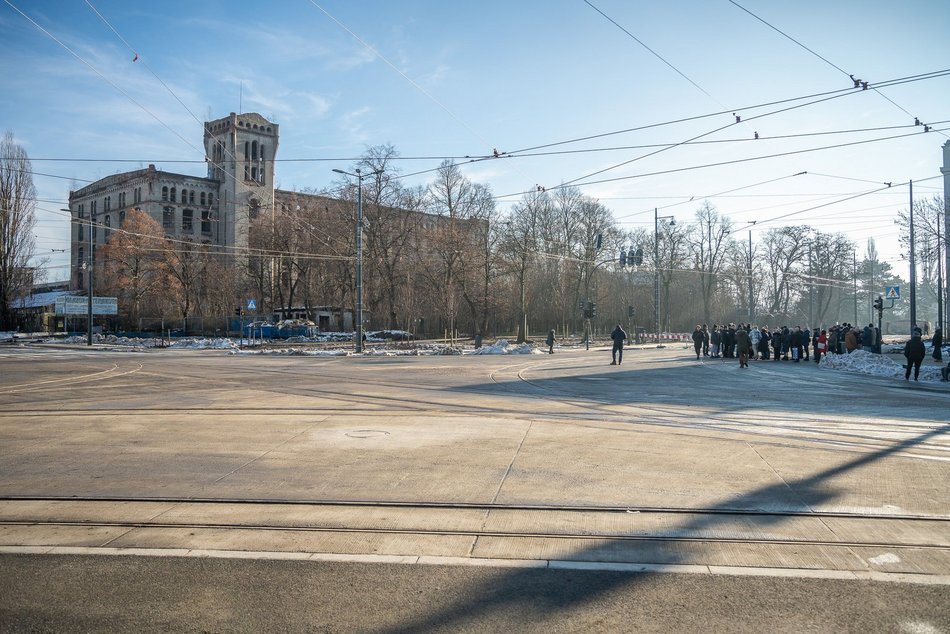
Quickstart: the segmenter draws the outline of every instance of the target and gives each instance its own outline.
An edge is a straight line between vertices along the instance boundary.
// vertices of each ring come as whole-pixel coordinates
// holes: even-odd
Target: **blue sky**
[[[204,176],[201,121],[239,111],[258,112],[282,125],[277,169],[280,188],[324,187],[334,182],[333,168],[346,169],[369,146],[391,143],[406,160],[399,164],[404,174],[438,166],[440,156],[484,156],[496,149],[514,156],[464,165],[468,177],[491,187],[503,209],[536,185],[551,187],[630,161],[595,177],[580,179],[582,191],[603,201],[625,227],[652,226],[653,207],[687,221],[706,197],[747,236],[780,224],[806,223],[826,231],[845,231],[862,246],[873,237],[882,256],[904,271],[892,218],[909,204],[907,185],[808,211],[812,207],[913,178],[917,197],[943,193],[939,173],[946,134],[911,127],[859,132],[848,131],[950,120],[950,75],[876,90],[852,90],[835,99],[769,115],[794,103],[755,109],[750,106],[850,88],[849,73],[874,84],[950,68],[950,3],[943,0],[879,1],[735,1],[811,50],[805,50],[728,0],[687,0],[671,3],[584,0],[449,2],[443,0],[363,1],[316,0],[123,2],[111,0],[0,1],[0,71],[5,80],[0,120],[32,157],[39,192],[37,252],[49,260],[51,280],[67,276],[68,222],[62,213],[70,190],[107,175],[155,163],[161,169]],[[714,113],[719,115],[547,148],[540,151],[599,150],[540,156],[518,150]],[[794,154],[790,152],[899,135],[905,137]],[[680,143],[703,134],[701,141],[661,151],[633,146]],[[426,175],[406,179],[424,185]]]

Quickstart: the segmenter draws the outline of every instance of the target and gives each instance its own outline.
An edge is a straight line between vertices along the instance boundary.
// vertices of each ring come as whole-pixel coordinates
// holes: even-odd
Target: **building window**
[[[251,180],[255,180],[254,181],[258,180],[257,173],[257,167],[252,167],[251,170]]]
[[[77,240],[81,242],[82,241],[84,240],[84,225],[80,223],[79,225],[78,223],[78,235]]]
[[[214,202],[214,194],[209,192],[208,197],[208,207],[213,206]]]
[[[104,211],[107,212],[111,209],[111,196],[107,196],[104,200]]]
[[[119,225],[120,227],[124,224],[126,215],[126,211],[125,210],[121,210],[119,214]]]
[[[134,203],[138,203],[141,202],[141,188],[139,187],[134,189]]]
[[[189,201],[188,199],[189,204],[194,204],[195,202],[195,193],[192,189],[189,193]]]
[[[164,201],[168,201],[169,197],[169,189],[167,186],[163,186],[162,189],[161,200]]]
[[[250,169],[248,165],[244,165],[244,180],[249,180],[249,169]]]
[[[201,232],[204,234],[211,234],[211,218],[210,211],[205,209],[201,211]]]
[[[187,232],[189,233],[193,231],[193,210],[189,209],[184,209],[182,212],[182,222],[181,227],[183,232]]]
[[[181,193],[181,202],[183,203],[187,203],[187,199],[188,191],[184,189],[183,189]]]
[[[205,207],[206,203],[206,193],[201,191],[200,196],[200,205]]]
[[[118,206],[120,209],[126,206],[126,193],[120,193],[118,196]]]
[[[170,198],[169,198],[171,202],[176,202],[177,198],[177,191],[175,187],[170,188]]]
[[[104,220],[104,235],[103,242],[108,241],[111,233],[111,215],[107,214]]]
[[[163,220],[162,224],[164,229],[167,231],[171,231],[174,227],[174,219],[175,217],[174,208],[169,206],[163,207]]]
[[[90,215],[93,219],[97,212],[97,201],[91,201],[90,204]]]

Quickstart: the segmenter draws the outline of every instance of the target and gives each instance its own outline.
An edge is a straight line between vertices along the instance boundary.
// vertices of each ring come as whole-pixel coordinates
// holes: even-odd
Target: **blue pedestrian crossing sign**
[[[256,311],[256,300],[254,299],[248,299],[247,302],[247,310],[250,311]]]
[[[885,287],[885,293],[884,297],[887,299],[891,299],[893,300],[900,299],[900,286],[893,286],[891,287]]]

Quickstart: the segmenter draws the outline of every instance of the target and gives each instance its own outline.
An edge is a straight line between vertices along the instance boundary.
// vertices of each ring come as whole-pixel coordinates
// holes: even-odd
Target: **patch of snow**
[[[895,564],[901,561],[899,557],[891,553],[885,553],[878,556],[874,557],[868,559],[868,562],[874,565],[878,566],[882,566],[888,564]]]
[[[507,339],[500,339],[494,344],[474,350],[471,354],[482,355],[500,355],[523,354],[543,354],[543,351],[534,347],[529,344],[515,345],[510,344]]]
[[[849,354],[829,354],[824,356],[819,364],[821,368],[860,373],[876,376],[904,379],[905,370],[903,356],[899,357],[900,362],[886,356],[872,353],[862,350],[856,350]],[[940,365],[928,364],[926,359],[920,370],[919,380],[926,382],[940,382]]]
[[[197,339],[192,339],[176,340],[169,345],[170,348],[183,349],[233,349],[239,347],[230,338],[199,338]]]

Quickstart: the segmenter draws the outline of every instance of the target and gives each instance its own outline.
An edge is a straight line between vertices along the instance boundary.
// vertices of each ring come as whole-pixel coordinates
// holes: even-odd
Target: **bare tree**
[[[36,190],[33,183],[31,163],[25,150],[15,142],[12,132],[8,131],[0,142],[0,328],[11,328],[15,326],[11,303],[25,294],[33,282],[33,272],[29,266],[29,261],[34,254],[35,241],[33,231],[36,222],[35,213]]]
[[[762,279],[766,313],[774,317],[789,317],[790,308],[798,297],[798,290],[802,265],[808,257],[811,231],[809,227],[787,226],[771,229],[765,233],[762,242],[762,254],[765,264],[765,274]]]
[[[541,219],[544,214],[544,208],[550,204],[547,195],[542,192],[529,192],[512,209],[506,226],[501,247],[503,250],[510,274],[515,278],[518,290],[519,306],[517,343],[523,343],[527,336],[527,314],[529,279],[532,266],[538,255],[538,245]]]
[[[713,205],[706,201],[696,213],[696,221],[687,234],[687,243],[699,277],[699,286],[703,302],[703,315],[706,322],[710,321],[712,301],[718,285],[719,276],[725,262],[732,224],[728,218],[720,215]]]
[[[145,212],[133,209],[128,212],[120,228],[113,233],[106,244],[101,247],[98,258],[102,262],[96,272],[97,278],[96,287],[101,289],[104,293],[118,298],[120,316],[124,316],[128,327],[137,329],[143,306],[150,300],[163,293],[168,283],[162,255],[165,247],[165,235],[162,226]]]

